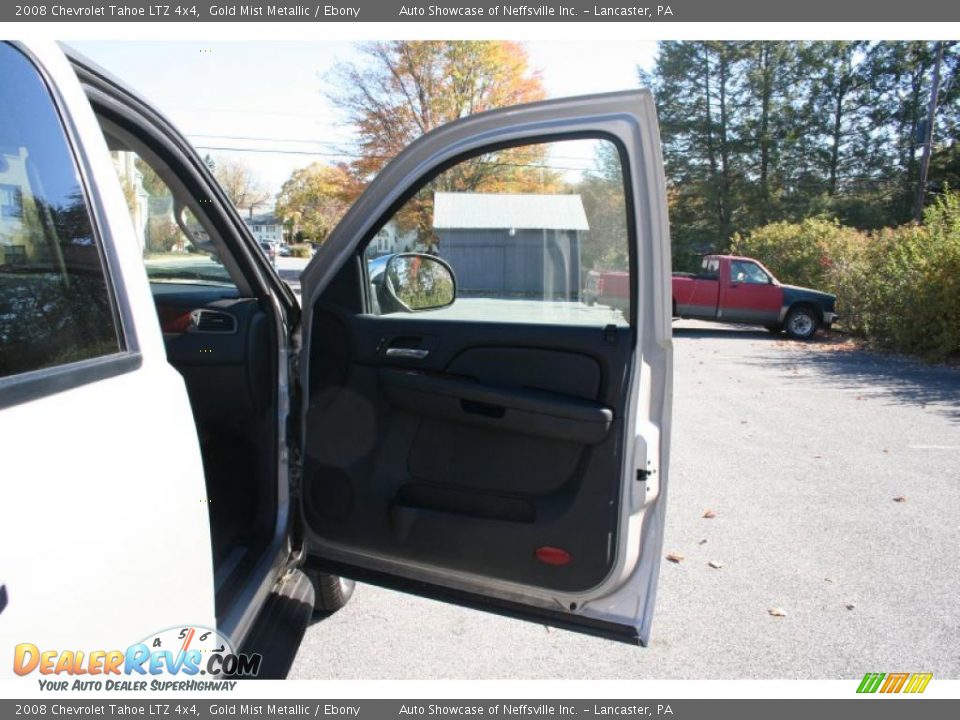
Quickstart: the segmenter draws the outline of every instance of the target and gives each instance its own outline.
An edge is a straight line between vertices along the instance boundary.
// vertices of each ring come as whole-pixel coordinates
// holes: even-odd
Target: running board
[[[294,570],[284,577],[270,595],[243,645],[241,652],[261,654],[263,658],[257,679],[284,679],[289,671],[313,613],[315,592],[312,584],[305,574],[299,570]]]

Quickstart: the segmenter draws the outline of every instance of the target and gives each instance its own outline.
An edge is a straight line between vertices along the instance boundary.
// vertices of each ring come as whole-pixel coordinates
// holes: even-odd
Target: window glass
[[[417,316],[426,318],[595,325],[629,325],[631,292],[628,231],[623,173],[617,146],[608,140],[592,139],[563,141],[510,148],[470,158],[445,171],[421,188],[382,228],[365,250],[369,277],[377,298],[389,257],[397,253],[419,252],[437,255],[451,265],[456,277],[456,301],[448,307],[422,312]],[[384,312],[395,304],[379,303],[375,311]]]
[[[121,149],[111,151],[115,169],[120,180],[142,252],[148,276],[153,281],[213,285],[234,285],[206,231],[190,209],[177,201],[170,187],[148,162],[133,150]]]
[[[743,261],[731,261],[731,281],[754,284],[769,284],[770,280],[768,275],[755,263]]]
[[[719,275],[719,259],[714,259],[705,258],[702,262],[702,271],[700,275],[700,279],[718,279]]]
[[[0,43],[0,192],[0,377],[115,353],[122,349],[98,240],[94,232],[75,164],[53,102],[37,71],[22,54],[10,46]]]

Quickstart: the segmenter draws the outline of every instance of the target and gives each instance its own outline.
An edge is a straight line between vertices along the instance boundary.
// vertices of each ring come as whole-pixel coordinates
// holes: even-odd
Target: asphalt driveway
[[[685,557],[678,563],[664,561],[651,647],[637,648],[360,585],[347,608],[311,625],[291,672],[291,678],[601,678],[858,678],[868,671],[929,671],[939,678],[960,676],[960,371],[871,354],[833,343],[797,344],[757,331],[688,322],[675,324],[676,369],[673,456],[665,551]]]

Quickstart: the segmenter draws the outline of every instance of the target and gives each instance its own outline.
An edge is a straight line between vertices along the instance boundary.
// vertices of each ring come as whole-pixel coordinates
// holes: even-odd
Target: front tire
[[[814,309],[808,306],[800,306],[792,309],[788,314],[785,321],[784,328],[785,332],[791,339],[800,340],[810,340],[816,333],[820,322],[819,317]]]
[[[306,573],[314,586],[315,594],[314,611],[320,613],[330,613],[335,612],[345,606],[352,596],[356,583],[352,580],[329,574],[307,569]]]

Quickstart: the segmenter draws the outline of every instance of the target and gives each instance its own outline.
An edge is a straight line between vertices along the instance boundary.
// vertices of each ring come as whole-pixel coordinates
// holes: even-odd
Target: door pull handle
[[[425,349],[411,348],[388,348],[385,352],[386,357],[391,358],[414,360],[420,360],[424,359],[429,355],[429,351]]]

